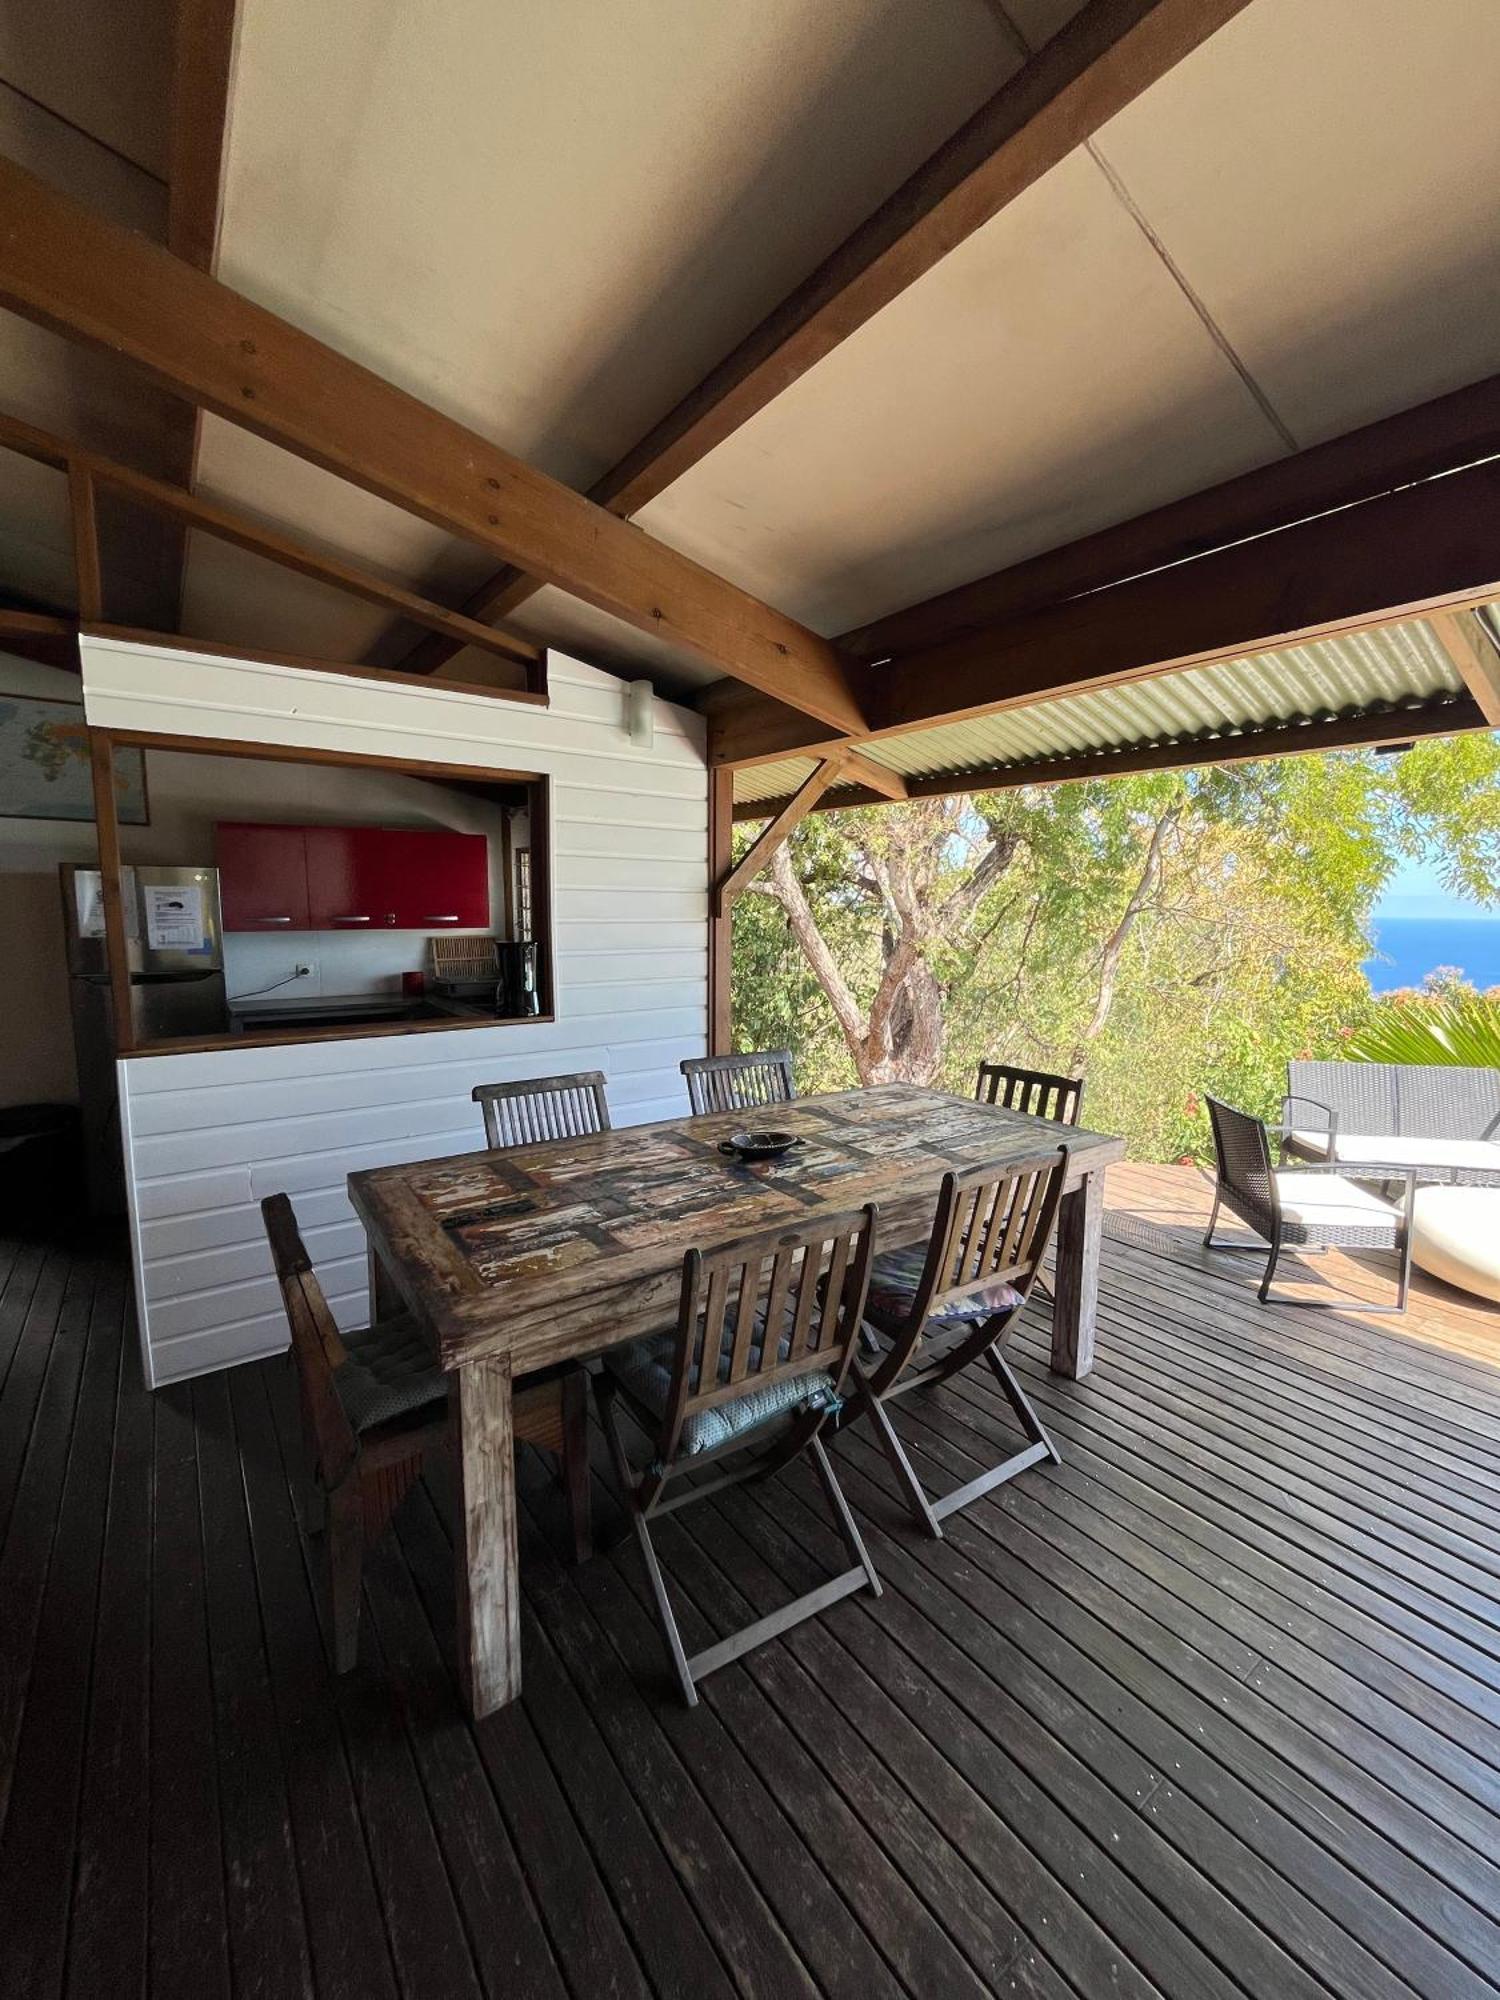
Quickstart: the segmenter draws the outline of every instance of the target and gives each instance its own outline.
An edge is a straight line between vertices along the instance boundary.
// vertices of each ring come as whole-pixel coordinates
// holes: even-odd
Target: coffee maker
[[[495,945],[499,977],[495,992],[495,1011],[498,1018],[517,1018],[534,1017],[541,1012],[539,989],[537,944],[535,940],[497,941]]]

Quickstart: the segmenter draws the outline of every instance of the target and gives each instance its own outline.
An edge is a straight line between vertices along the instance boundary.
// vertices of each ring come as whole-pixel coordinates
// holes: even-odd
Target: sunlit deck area
[[[453,1565],[443,1493],[419,1486],[369,1560],[360,1668],[335,1679],[320,1635],[321,1571],[294,1514],[295,1386],[283,1361],[255,1363],[148,1396],[140,1385],[123,1259],[93,1246],[6,1248],[0,1311],[0,1769],[11,1768],[0,1870],[0,1990],[8,1994],[523,1995],[1072,1994],[1465,1996],[1500,1982],[1500,1521],[1500,1316],[1420,1278],[1406,1319],[1257,1307],[1248,1267],[1197,1249],[1210,1190],[1192,1168],[1111,1169],[1096,1369],[1080,1383],[1048,1376],[1045,1301],[1029,1308],[1020,1368],[1063,1452],[921,1542],[898,1511],[882,1458],[860,1427],[835,1452],[885,1583],[713,1677],[690,1713],[669,1688],[633,1547],[569,1568],[560,1493],[538,1459],[522,1470],[524,1698],[474,1726],[452,1677]],[[783,1477],[699,1507],[659,1536],[692,1645],[813,1581],[829,1536],[805,1460]],[[901,1404],[907,1448],[937,1486],[994,1459],[1002,1405],[971,1369],[962,1387]],[[1328,1256],[1316,1279],[1386,1289],[1389,1271]],[[599,1439],[595,1498],[604,1531],[617,1518]]]

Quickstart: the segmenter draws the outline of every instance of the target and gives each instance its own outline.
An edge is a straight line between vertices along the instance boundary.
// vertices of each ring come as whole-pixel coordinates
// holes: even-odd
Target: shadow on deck
[[[888,1994],[1463,1997],[1500,1983],[1500,1314],[1422,1281],[1406,1321],[1257,1307],[1245,1261],[1199,1250],[1208,1192],[1190,1169],[1125,1167],[1111,1174],[1098,1367],[1082,1384],[1047,1376],[1045,1306],[1019,1342],[1021,1369],[1063,1453],[924,1544],[905,1525],[874,1447],[858,1429],[836,1447],[886,1585],[710,1680],[694,1715],[672,1702],[633,1551],[565,1568],[561,1505],[539,1460],[524,1469],[525,1700],[474,1729],[460,1715],[451,1674],[452,1560],[440,1495],[418,1488],[369,1569],[360,1670],[330,1677],[286,1477],[295,1416],[285,1367],[256,1364],[149,1398],[140,1388],[120,1263],[109,1252],[15,1247],[0,1258],[0,1993],[506,1996]],[[812,1581],[829,1531],[802,1469],[665,1525],[660,1541],[693,1646]],[[1010,1419],[980,1380],[901,1407],[902,1433],[932,1483],[955,1483],[994,1458]],[[1318,1260],[1315,1279],[1383,1295],[1389,1270],[1375,1258]]]

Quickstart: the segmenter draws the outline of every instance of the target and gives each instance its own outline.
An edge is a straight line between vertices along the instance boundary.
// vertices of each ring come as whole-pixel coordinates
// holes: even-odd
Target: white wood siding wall
[[[686,1103],[677,1063],[706,1047],[707,781],[702,723],[694,713],[658,701],[652,748],[635,748],[625,732],[623,683],[555,653],[550,661],[551,708],[541,711],[464,695],[91,639],[82,646],[87,719],[99,726],[544,772],[552,778],[556,1023],[126,1059],[119,1067],[138,1299],[148,1379],[156,1386],[282,1349],[287,1337],[256,1205],[268,1192],[291,1193],[313,1258],[341,1325],[358,1324],[367,1307],[364,1243],[343,1191],[351,1169],[472,1149],[483,1138],[469,1094],[474,1082],[599,1067],[608,1074],[613,1115],[621,1125],[671,1115]]]

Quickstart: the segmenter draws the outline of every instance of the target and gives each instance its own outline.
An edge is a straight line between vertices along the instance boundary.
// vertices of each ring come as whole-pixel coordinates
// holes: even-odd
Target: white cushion
[[[1341,1175],[1277,1170],[1275,1177],[1284,1221],[1297,1224],[1311,1231],[1326,1227],[1369,1227],[1378,1222],[1395,1223],[1399,1211],[1378,1195]]]
[[[1489,1141],[1346,1134],[1339,1131],[1335,1136],[1335,1155],[1340,1162],[1385,1164],[1452,1169],[1487,1169],[1500,1174],[1500,1145]],[[1289,1136],[1304,1151],[1326,1158],[1328,1146],[1327,1131],[1297,1131]]]
[[[1500,1189],[1476,1187],[1434,1187],[1418,1191],[1414,1204],[1413,1261],[1433,1276],[1480,1297],[1500,1302]]]

